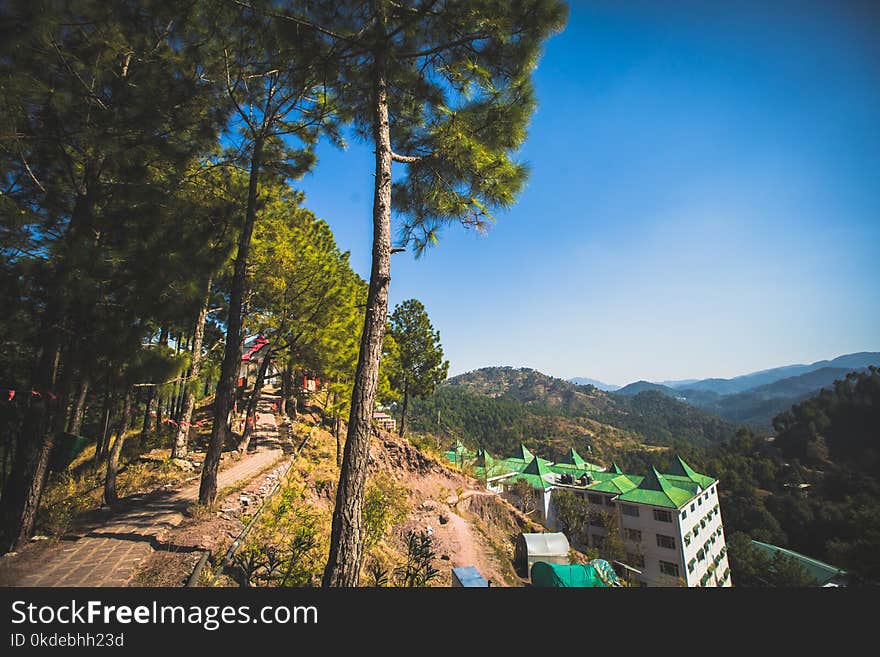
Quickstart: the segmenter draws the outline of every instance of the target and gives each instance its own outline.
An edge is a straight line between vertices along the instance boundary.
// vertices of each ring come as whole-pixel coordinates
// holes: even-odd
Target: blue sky
[[[441,335],[452,375],[488,365],[528,366],[559,377],[587,376],[618,384],[640,379],[726,377],[784,364],[815,361],[854,351],[880,350],[880,12],[869,2],[573,2],[568,29],[550,41],[535,76],[539,102],[521,158],[533,172],[517,204],[483,237],[456,226],[446,229],[439,244],[418,261],[407,253],[393,256],[391,304],[413,297],[422,300]],[[353,267],[366,278],[370,264],[372,156],[369,146],[353,141],[344,153],[322,143],[317,169],[298,184],[306,193],[306,205],[329,222],[341,247],[351,251]]]

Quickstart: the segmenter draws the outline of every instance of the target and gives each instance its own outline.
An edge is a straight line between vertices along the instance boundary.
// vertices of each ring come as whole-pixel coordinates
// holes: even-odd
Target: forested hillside
[[[695,457],[695,464],[703,460],[705,470],[721,478],[722,508],[726,530],[731,540],[732,567],[748,580],[747,537],[785,546],[851,571],[858,578],[880,580],[880,404],[880,370],[872,368],[867,372],[855,373],[776,418],[777,437],[771,442],[745,431],[730,443],[719,446],[716,454]],[[736,564],[739,556],[745,563]]]
[[[513,450],[520,441],[533,446],[545,445],[560,454],[572,446],[580,450],[591,444],[598,453],[613,454],[624,448],[632,449],[639,445],[665,446],[683,443],[703,445],[733,437],[735,428],[721,420],[659,393],[647,392],[632,397],[605,392],[591,386],[580,386],[528,369],[496,367],[482,369],[452,378],[430,397],[415,404],[414,429],[425,431],[436,430],[438,410],[442,429],[451,435],[459,435],[475,444],[502,454]]]

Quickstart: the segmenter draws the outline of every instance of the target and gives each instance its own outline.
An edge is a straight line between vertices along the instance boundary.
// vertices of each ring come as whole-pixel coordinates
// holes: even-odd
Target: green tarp
[[[48,468],[52,471],[64,471],[70,464],[83,450],[89,442],[88,438],[67,433],[60,433],[57,438],[49,460]]]
[[[537,562],[532,566],[531,575],[532,585],[536,587],[551,587],[558,588],[569,587],[574,588],[597,587],[607,587],[617,585],[617,578],[609,564],[601,560],[594,560],[594,563],[586,564],[561,565],[544,562]]]

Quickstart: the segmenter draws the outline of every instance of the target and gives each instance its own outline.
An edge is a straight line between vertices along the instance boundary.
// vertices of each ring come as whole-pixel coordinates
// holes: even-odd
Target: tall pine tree
[[[439,332],[434,330],[424,305],[415,298],[400,303],[395,309],[390,318],[390,334],[395,340],[398,347],[397,358],[390,375],[392,384],[401,396],[402,400],[399,436],[405,436],[408,406],[411,398],[420,398],[432,394],[437,385],[446,379],[449,363],[443,359],[443,354]]]
[[[336,95],[340,116],[349,119],[361,136],[370,141],[375,151],[372,261],[366,313],[353,389],[344,456],[333,519],[330,553],[323,580],[325,586],[356,586],[362,561],[362,508],[373,410],[386,324],[392,248],[392,186],[396,194],[393,208],[401,218],[400,242],[413,244],[418,252],[437,240],[439,227],[447,223],[461,223],[482,230],[491,219],[492,208],[512,205],[527,176],[526,167],[512,160],[512,153],[522,144],[535,101],[530,77],[546,39],[565,25],[568,7],[559,0],[424,0],[415,4],[376,0],[367,3],[342,0],[333,4],[292,2],[274,13],[289,28],[291,40],[303,33],[320,35],[340,64]],[[407,166],[406,174],[393,183],[392,162]]]

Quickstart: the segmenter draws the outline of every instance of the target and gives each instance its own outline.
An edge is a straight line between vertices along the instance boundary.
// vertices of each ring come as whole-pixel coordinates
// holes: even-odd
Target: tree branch
[[[465,45],[473,41],[481,39],[488,38],[486,34],[477,32],[470,34],[450,42],[445,43],[432,48],[420,51],[401,52],[394,55],[398,59],[414,59],[439,53],[461,45]]]
[[[401,155],[391,151],[391,157],[393,161],[398,162],[409,164],[419,163],[431,157],[426,155],[412,156]]]

